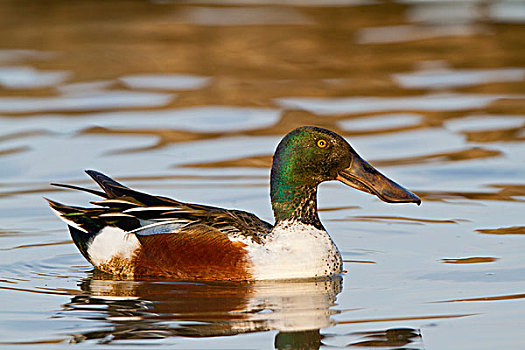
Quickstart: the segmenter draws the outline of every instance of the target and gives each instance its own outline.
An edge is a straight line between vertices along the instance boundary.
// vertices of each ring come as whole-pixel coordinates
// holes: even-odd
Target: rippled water
[[[324,1],[312,0],[257,2],[247,6],[244,1],[113,1],[3,1],[0,13],[0,347],[62,348],[72,343],[81,348],[127,348],[310,349],[337,347],[411,349],[516,349],[525,347],[522,334],[525,309],[524,211],[525,191],[525,4],[520,1]],[[266,282],[247,285],[185,283],[162,280],[121,280],[98,273],[79,255],[62,223],[49,211],[42,196],[73,204],[85,204],[92,196],[50,187],[50,181],[89,185],[83,169],[100,169],[135,188],[181,200],[248,210],[272,222],[268,196],[269,167],[276,144],[290,129],[302,125],[321,125],[343,134],[363,157],[423,198],[423,206],[391,205],[333,182],[320,186],[321,219],[342,252],[347,272],[342,279],[322,281]]]

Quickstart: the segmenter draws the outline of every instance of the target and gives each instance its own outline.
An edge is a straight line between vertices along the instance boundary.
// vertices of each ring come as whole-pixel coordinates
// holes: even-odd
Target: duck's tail
[[[85,172],[99,185],[104,192],[72,185],[53,183],[50,185],[66,188],[83,191],[108,199],[123,199],[134,202],[138,205],[151,206],[174,205],[179,205],[181,203],[172,199],[160,196],[151,195],[146,193],[134,190],[97,171],[93,170],[86,170]]]
[[[63,221],[67,224],[72,238],[75,244],[84,257],[90,262],[90,258],[88,252],[88,247],[93,239],[101,229],[100,225],[97,225],[97,221],[91,219],[86,215],[87,209],[73,206],[68,206],[46,198],[44,198],[48,203],[55,214]]]
[[[103,200],[91,203],[101,206],[97,207],[86,208],[67,205],[45,198],[53,211],[59,218],[67,224],[73,240],[75,244],[86,259],[91,262],[88,252],[88,248],[94,239],[102,230],[105,226],[113,226],[125,229],[132,229],[136,227],[138,220],[129,216],[122,214],[122,211],[131,207],[140,206],[139,201],[133,202],[133,195],[134,191],[103,174],[92,170],[87,170],[86,173],[91,176],[102,189],[102,191],[66,184],[51,184],[54,186],[87,192],[103,198]],[[132,202],[117,199],[121,197],[128,197]]]

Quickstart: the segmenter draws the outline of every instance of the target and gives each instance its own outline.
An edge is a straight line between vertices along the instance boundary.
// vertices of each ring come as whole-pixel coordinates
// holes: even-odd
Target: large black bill
[[[378,171],[368,163],[357,155],[354,155],[353,163],[349,167],[339,172],[337,179],[345,184],[365,192],[373,194],[377,196],[383,201],[391,203],[416,203],[420,206],[421,202],[419,197],[385,176]]]

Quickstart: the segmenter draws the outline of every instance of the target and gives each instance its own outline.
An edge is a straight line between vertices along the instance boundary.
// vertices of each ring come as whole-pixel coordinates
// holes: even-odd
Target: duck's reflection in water
[[[331,326],[333,322],[330,316],[337,312],[331,309],[342,286],[342,277],[320,280],[294,281],[271,281],[246,284],[190,283],[173,282],[162,280],[115,280],[105,274],[94,272],[92,276],[82,281],[80,285],[83,294],[74,297],[64,306],[66,313],[74,313],[78,317],[105,321],[111,323],[101,329],[72,335],[75,342],[93,339],[109,343],[117,340],[132,339],[153,339],[173,336],[202,337],[222,336],[261,331],[279,330],[274,343],[277,348],[299,348],[316,349],[322,344],[319,329]]]

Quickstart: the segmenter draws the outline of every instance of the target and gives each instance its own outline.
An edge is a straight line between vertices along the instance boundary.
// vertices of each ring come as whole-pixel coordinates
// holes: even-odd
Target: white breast
[[[246,248],[252,264],[252,275],[256,280],[310,278],[328,276],[342,272],[342,261],[339,251],[326,231],[317,229],[313,226],[297,222],[290,222],[286,221],[278,224],[266,238],[262,244],[249,244]]]

